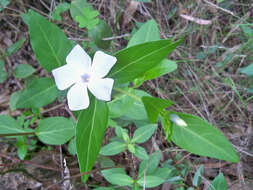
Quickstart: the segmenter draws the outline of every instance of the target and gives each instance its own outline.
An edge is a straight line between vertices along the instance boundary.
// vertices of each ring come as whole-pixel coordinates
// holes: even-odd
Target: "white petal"
[[[110,101],[111,99],[111,93],[114,81],[113,79],[109,78],[102,79],[98,78],[96,79],[91,79],[91,80],[88,84],[88,88],[96,98],[101,99],[99,100]]]
[[[68,105],[70,110],[75,111],[85,109],[89,106],[89,98],[88,94],[87,87],[84,83],[77,83],[71,87],[67,94]]]
[[[97,51],[94,56],[92,66],[92,73],[93,73],[97,76],[101,78],[102,78],[108,74],[110,70],[116,62],[117,61],[116,57],[106,54],[101,51]]]
[[[68,55],[66,59],[67,64],[68,64],[74,67],[76,72],[80,75],[84,73],[89,73],[91,68],[91,58],[89,56],[83,49],[80,45],[76,45],[71,51]]]
[[[186,127],[187,125],[187,123],[177,115],[175,114],[171,114],[170,116],[170,120],[175,123],[175,124],[179,126]]]
[[[65,66],[62,66],[53,70],[52,69],[52,73],[54,77],[56,84],[56,85],[59,90],[63,90],[66,89],[76,82],[77,78],[77,76],[72,67],[68,65],[63,65]]]

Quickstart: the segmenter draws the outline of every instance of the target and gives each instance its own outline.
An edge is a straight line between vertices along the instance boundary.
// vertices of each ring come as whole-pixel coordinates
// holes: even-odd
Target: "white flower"
[[[91,65],[91,59],[88,54],[84,51],[80,45],[76,45],[71,51],[68,55],[66,59],[67,64],[53,70],[52,73],[55,79],[56,85],[59,90],[65,90],[71,86],[67,94],[68,105],[70,109],[74,111],[79,110],[86,109],[89,105],[89,100],[88,93],[87,89],[98,99],[106,101],[111,101],[111,93],[114,81],[113,79],[109,78],[104,78],[109,72],[117,60],[115,57],[106,54],[100,51],[97,51],[94,56],[93,62]]]
[[[177,115],[175,114],[171,114],[170,116],[170,120],[174,123],[179,126],[186,127],[187,125],[187,123]]]

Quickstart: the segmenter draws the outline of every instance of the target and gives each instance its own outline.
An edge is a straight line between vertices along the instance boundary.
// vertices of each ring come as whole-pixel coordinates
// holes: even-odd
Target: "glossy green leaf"
[[[147,42],[152,41],[160,40],[160,34],[158,25],[154,19],[147,21],[146,23],[141,26],[139,30],[135,33],[134,34],[129,41],[127,47],[135,46],[136,45]]]
[[[53,11],[52,15],[52,19],[55,20],[61,21],[62,20],[61,13],[62,13],[70,9],[70,4],[65,2],[63,3],[61,3],[57,5]]]
[[[108,144],[101,148],[100,153],[101,154],[107,156],[115,155],[119,153],[124,151],[126,148],[126,143],[122,142],[115,141],[113,142],[112,142]]]
[[[55,145],[59,145],[64,144],[68,141],[74,136],[75,132],[75,127],[74,129],[75,124],[72,120],[62,117],[52,117],[48,118],[41,120],[38,126],[35,131],[36,135],[39,139],[41,141],[46,144]]]
[[[147,80],[149,80],[157,78],[163,75],[167,74],[176,70],[177,69],[177,65],[176,62],[172,61],[173,60],[164,59],[153,68],[145,73],[144,75],[144,79]]]
[[[127,143],[127,147],[130,153],[131,152],[133,154],[137,153],[136,152],[136,146],[133,144],[129,143],[128,145]]]
[[[143,160],[147,160],[149,157],[146,151],[143,147],[136,145],[135,147],[135,151],[134,155],[140,159]]]
[[[208,189],[209,190],[227,190],[228,188],[225,177],[224,177],[223,173],[219,173],[219,175],[215,177],[215,178],[210,185]]]
[[[247,75],[248,76],[253,76],[253,63],[251,63],[251,64],[245,67],[239,69],[241,70],[238,70],[242,73]]]
[[[104,134],[107,127],[108,119],[108,108],[106,102],[97,100],[91,95],[89,108],[84,110],[79,114],[78,121],[76,129],[76,147],[80,170],[82,172],[87,172],[91,170],[96,160],[99,153],[102,142],[104,138]],[[89,175],[85,175],[82,179],[86,181]]]
[[[162,178],[156,176],[152,176],[146,175],[148,176],[144,176],[139,179],[138,179],[137,183],[142,186],[144,187],[145,186],[146,188],[150,188],[158,186],[163,183],[164,183],[165,180]]]
[[[114,168],[112,169],[104,170],[101,172],[103,176],[104,176],[106,180],[112,184],[122,186],[130,186],[134,182],[132,178],[127,175],[123,169],[119,168]]]
[[[132,142],[139,143],[143,143],[147,141],[153,134],[155,131],[157,127],[157,125],[155,124],[152,124],[148,125],[141,127],[137,129],[136,130],[134,133],[132,140]]]
[[[26,14],[28,24],[29,32],[31,45],[33,50],[40,65],[49,72],[53,69],[61,66],[65,64],[65,58],[72,48],[72,45],[63,32],[63,31],[54,24],[50,22],[45,18],[37,13],[31,10]]]
[[[172,101],[159,98],[153,97],[149,97],[145,96],[141,98],[144,104],[149,120],[152,123],[156,123],[158,118],[158,115],[163,113],[164,109],[172,105],[173,103]]]
[[[180,147],[188,151],[198,155],[211,157],[232,162],[238,162],[239,158],[233,147],[222,133],[217,129],[210,124],[199,117],[188,114],[178,113],[174,112],[170,112],[168,115],[175,113],[176,114],[187,123],[187,127],[179,126],[173,124],[173,130],[171,138],[174,143]]]
[[[13,44],[9,47],[8,48],[6,52],[5,51],[5,56],[9,56],[14,53],[18,51],[22,46],[26,40],[27,39],[23,38],[19,40]]]
[[[6,72],[5,68],[4,64],[5,65],[4,61],[0,59],[0,83],[3,83],[6,79],[8,76],[7,72]]]
[[[56,99],[58,95],[58,91],[52,78],[35,78],[28,87],[19,94],[18,95],[18,99],[16,103],[16,108],[39,108],[44,106],[47,105],[52,102]]]
[[[101,20],[100,21],[100,22],[90,30],[89,29],[88,34],[91,40],[95,43],[98,48],[107,49],[109,48],[111,41],[112,40],[103,40],[103,38],[109,37],[113,36],[112,35],[111,27],[105,22]]]
[[[23,128],[19,125],[17,121],[11,117],[7,115],[0,115],[0,134],[17,133],[23,133],[25,132]]]
[[[130,47],[131,48],[124,49],[116,53],[115,56],[117,58],[117,62],[110,72],[108,76],[114,79],[116,85],[128,82],[134,80],[134,79],[142,76],[148,70],[153,68],[158,63],[168,56],[169,52],[170,53],[179,45],[180,41],[173,42],[169,39],[167,40],[162,40],[151,42],[149,42],[142,44]]]
[[[35,69],[31,66],[27,64],[19,64],[15,67],[14,72],[14,76],[17,78],[26,78],[31,75],[35,72]]]

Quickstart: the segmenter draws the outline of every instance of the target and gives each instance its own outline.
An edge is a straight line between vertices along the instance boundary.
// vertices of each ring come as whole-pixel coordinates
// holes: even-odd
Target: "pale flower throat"
[[[82,82],[87,83],[90,81],[90,75],[88,74],[85,74],[81,75],[81,78]]]

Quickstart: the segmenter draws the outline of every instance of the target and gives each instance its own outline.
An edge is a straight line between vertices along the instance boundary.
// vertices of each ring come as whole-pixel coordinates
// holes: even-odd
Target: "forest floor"
[[[172,107],[178,111],[198,115],[222,131],[232,144],[240,156],[240,163],[230,163],[204,157],[199,157],[180,150],[174,145],[164,142],[163,138],[157,137],[155,139],[160,148],[170,148],[171,158],[181,154],[181,159],[174,164],[189,163],[190,171],[184,180],[185,184],[190,184],[195,172],[200,165],[204,165],[203,184],[198,189],[205,189],[210,182],[219,172],[223,172],[230,190],[253,190],[253,78],[242,73],[240,69],[253,63],[253,43],[249,43],[252,39],[253,33],[249,34],[241,25],[247,23],[253,23],[253,5],[252,0],[220,0],[219,4],[214,0],[186,0],[178,1],[154,0],[150,3],[145,3],[127,0],[89,0],[94,8],[100,12],[99,17],[104,20],[111,26],[113,33],[113,48],[117,50],[125,48],[132,31],[138,23],[153,19],[159,24],[161,38],[176,38],[183,36],[184,40],[168,58],[178,62],[178,69],[172,73],[144,83],[141,88],[160,98],[168,98],[177,103]],[[0,190],[68,189],[62,182],[61,161],[65,158],[72,177],[67,183],[72,185],[74,189],[91,189],[87,185],[80,183],[79,177],[73,176],[79,173],[77,158],[67,153],[67,146],[48,146],[38,143],[34,151],[30,154],[30,158],[23,161],[18,159],[14,139],[0,139]],[[33,65],[39,75],[46,75],[37,63],[29,41],[28,29],[20,15],[30,9],[35,10],[44,16],[48,18],[53,6],[59,1],[49,0],[12,0],[6,9],[0,12],[0,49],[2,53],[15,42],[22,38],[26,39],[22,48],[7,59],[6,70],[10,73],[17,64],[26,63]],[[23,82],[10,75],[0,86],[0,114],[9,114],[16,117],[22,113],[18,110],[11,111],[9,105],[10,94],[22,88]],[[70,39],[78,39],[81,31],[66,11],[63,15],[63,23],[58,24]],[[67,114],[64,107],[58,107],[53,104],[45,109],[45,116]],[[88,179],[90,183],[108,184],[101,175],[97,174]],[[176,189],[176,185],[164,184],[154,189]],[[112,158],[122,163],[128,164],[120,154]],[[148,143],[153,143],[149,141],[145,147],[149,153]]]

